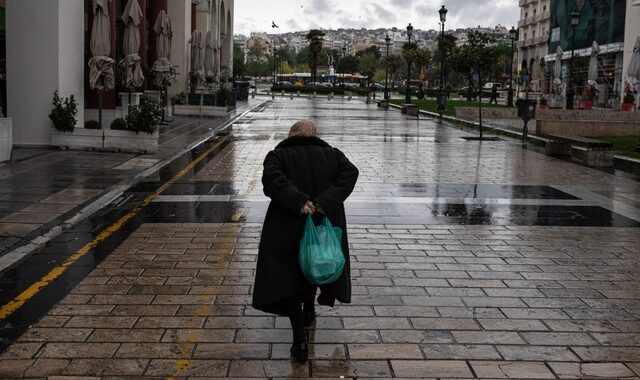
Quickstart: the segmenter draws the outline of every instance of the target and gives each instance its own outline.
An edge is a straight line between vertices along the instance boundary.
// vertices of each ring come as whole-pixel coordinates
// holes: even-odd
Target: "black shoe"
[[[290,351],[292,356],[300,363],[305,363],[308,359],[308,345],[305,341],[300,343],[294,343],[291,347]]]
[[[304,326],[307,327],[308,327],[314,324],[316,321],[317,314],[313,310],[311,311],[306,311],[305,309],[304,314]]]

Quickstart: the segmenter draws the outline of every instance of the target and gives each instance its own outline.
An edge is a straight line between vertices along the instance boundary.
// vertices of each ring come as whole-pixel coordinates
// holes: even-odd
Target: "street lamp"
[[[386,52],[386,56],[385,61],[386,59],[385,76],[385,84],[384,95],[384,99],[387,100],[389,99],[388,81],[389,59],[389,50],[391,43],[391,39],[388,33],[385,38]]]
[[[274,44],[273,49],[273,71],[274,75],[273,80],[273,85],[276,86],[277,76],[276,57],[276,48]]]
[[[344,78],[345,70],[344,63],[343,63],[346,56],[346,53],[347,47],[345,43],[342,48],[342,55],[343,73],[341,82],[343,87],[344,87]]]
[[[574,106],[574,95],[575,95],[573,86],[574,74],[574,62],[575,40],[575,30],[580,20],[580,12],[575,11],[570,14],[571,20],[572,35],[572,39],[570,67],[568,88],[567,90],[566,109],[572,110]]]
[[[444,82],[445,71],[444,69],[445,61],[444,54],[445,56],[444,41],[444,27],[446,19],[446,15],[448,11],[443,4],[439,12],[441,24],[440,49],[440,56],[441,60],[440,65],[440,80],[437,109],[441,117],[446,107],[445,103],[446,101]]]
[[[408,104],[411,102],[410,84],[411,70],[411,64],[410,60],[409,51],[407,51],[407,57],[406,55],[407,61],[407,73],[406,88],[406,92],[405,103]],[[411,49],[411,38],[413,31],[413,27],[410,22],[406,29],[407,31],[408,38],[408,42],[407,49]]]
[[[509,87],[507,101],[507,105],[512,108],[513,105],[513,80],[512,82],[513,74],[514,47],[515,42],[518,38],[518,30],[512,27],[509,32],[511,43],[510,65],[509,66]]]

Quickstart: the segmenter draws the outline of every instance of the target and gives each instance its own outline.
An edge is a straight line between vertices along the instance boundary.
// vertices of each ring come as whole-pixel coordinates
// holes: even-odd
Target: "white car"
[[[492,89],[494,85],[495,85],[498,90],[501,90],[502,88],[502,87],[501,83],[487,82],[484,86],[485,89]]]

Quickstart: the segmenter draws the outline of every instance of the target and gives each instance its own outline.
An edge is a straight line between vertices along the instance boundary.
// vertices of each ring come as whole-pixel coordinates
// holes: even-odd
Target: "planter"
[[[80,128],[75,128],[73,132],[62,132],[52,127],[51,132],[51,145],[67,149],[101,149],[103,146],[103,130]]]
[[[12,145],[12,118],[0,118],[0,162],[9,161],[11,157]]]
[[[159,132],[157,131],[152,134],[149,134],[144,132],[136,133],[131,131],[106,129],[105,132],[104,148],[112,150],[130,152],[137,152],[150,153],[158,151],[158,142]]]
[[[589,100],[584,100],[580,102],[579,107],[581,109],[587,110],[591,110],[593,106],[593,101]]]
[[[174,105],[174,110],[173,114],[177,116],[197,116],[220,117],[226,117],[229,112],[235,110],[235,107],[229,106],[225,107],[209,106],[180,105]]]
[[[635,104],[633,103],[622,103],[621,107],[621,111],[629,112],[633,112]]]

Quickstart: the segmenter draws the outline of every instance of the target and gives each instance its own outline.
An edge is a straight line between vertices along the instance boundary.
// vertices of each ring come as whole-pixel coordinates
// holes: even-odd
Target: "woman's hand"
[[[311,215],[315,213],[317,209],[315,205],[311,201],[307,201],[304,205],[300,211],[301,214],[306,215]]]

